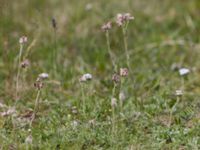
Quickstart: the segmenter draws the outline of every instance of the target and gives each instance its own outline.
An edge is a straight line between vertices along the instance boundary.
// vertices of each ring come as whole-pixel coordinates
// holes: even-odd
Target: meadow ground
[[[195,150],[200,149],[200,45],[199,41],[200,33],[200,0],[194,0],[99,0],[14,0],[0,0],[0,7],[0,128],[0,149],[36,149],[65,149],[74,150],[81,149],[146,150],[168,149],[181,150]],[[115,17],[117,13],[125,13],[129,13],[136,18],[130,21],[127,30],[125,40],[128,46],[128,54],[124,49],[124,38],[121,28],[115,24]],[[30,65],[25,69],[18,67],[20,46],[19,39],[23,35],[27,36],[28,42],[23,45],[22,60],[26,58],[30,61]],[[113,22],[112,28],[109,32],[112,59],[109,54],[105,32],[101,31],[101,25],[109,20]],[[119,72],[119,68],[129,67],[129,76],[119,78],[121,83],[113,83],[112,78],[115,71]],[[43,72],[49,73],[49,78],[44,81],[44,87],[39,91],[34,86],[38,75]],[[79,82],[79,78],[86,73],[92,74],[92,80],[85,82]],[[190,72],[186,75],[179,75],[180,68],[187,68]],[[52,17],[56,22],[56,31],[52,26]],[[112,67],[112,60],[117,65],[117,70]],[[36,95],[40,91],[39,95],[35,105]],[[127,53],[130,58],[127,66]],[[16,89],[17,79],[19,83]],[[39,80],[37,86],[41,85]]]

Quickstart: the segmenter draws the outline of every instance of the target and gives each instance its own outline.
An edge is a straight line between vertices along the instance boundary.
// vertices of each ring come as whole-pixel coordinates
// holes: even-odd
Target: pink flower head
[[[22,36],[19,40],[20,45],[21,44],[25,44],[28,40],[26,36]]]
[[[114,75],[113,73],[112,80],[116,83],[120,82],[120,76],[119,75],[115,73]]]
[[[117,13],[116,22],[118,25],[119,26],[121,26],[126,22],[130,20],[133,20],[135,18],[129,14],[131,13],[125,13],[123,14],[119,13],[118,15]]]
[[[126,68],[120,68],[120,76],[121,76],[123,77],[128,76],[128,69]]]
[[[110,30],[112,27],[112,21],[111,23],[110,21],[102,25],[101,29],[105,32],[106,31]]]

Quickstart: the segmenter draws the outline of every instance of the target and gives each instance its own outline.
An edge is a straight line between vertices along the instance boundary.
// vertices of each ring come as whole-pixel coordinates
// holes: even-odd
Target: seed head
[[[112,21],[111,23],[110,21],[102,25],[101,29],[105,32],[106,31],[110,30],[112,27]]]
[[[44,85],[42,81],[38,80],[34,83],[34,87],[38,90],[41,90],[42,89]]]
[[[25,44],[28,40],[26,36],[22,36],[19,40],[20,45],[21,44]]]
[[[113,73],[112,80],[116,83],[120,82],[120,76],[119,75],[115,73],[114,75]]]
[[[55,19],[56,18],[52,18],[52,27],[55,29],[57,29],[57,23]]]
[[[25,59],[25,60],[21,62],[21,67],[23,68],[27,68],[30,64],[29,60],[27,59]]]
[[[120,68],[120,76],[124,77],[128,76],[128,69],[126,68]]]

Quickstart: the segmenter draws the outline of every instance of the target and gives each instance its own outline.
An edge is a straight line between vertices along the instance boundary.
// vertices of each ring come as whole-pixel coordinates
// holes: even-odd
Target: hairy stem
[[[113,54],[111,50],[110,44],[110,40],[109,31],[106,31],[106,37],[107,45],[108,53],[109,53],[112,64],[113,67],[116,72],[117,70],[117,66],[114,60],[114,58]]]
[[[16,98],[18,98],[19,82],[19,79],[21,71],[21,65],[20,67],[21,61],[22,57],[21,59],[23,50],[23,44],[20,44],[20,49],[18,59],[18,66],[17,71],[16,84]]]
[[[36,114],[38,110],[39,104],[39,99],[41,91],[42,90],[38,90],[37,95],[35,100],[35,104],[33,113],[32,118],[30,123],[30,127],[32,127],[32,122],[34,121]]]

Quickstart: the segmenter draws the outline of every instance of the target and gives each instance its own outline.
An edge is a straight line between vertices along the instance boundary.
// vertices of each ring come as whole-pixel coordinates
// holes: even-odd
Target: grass
[[[126,0],[120,1],[110,0],[92,1],[88,0],[64,1],[45,0],[41,1],[22,1],[1,0],[0,6],[0,103],[4,105],[0,107],[0,149],[126,149],[130,150],[139,149],[182,149],[195,150],[200,149],[200,104],[199,100],[200,84],[200,62],[199,45],[200,26],[199,12],[200,2],[196,0],[169,0],[165,1],[153,0],[146,1],[134,0]],[[130,21],[127,31],[127,41],[131,73],[123,83],[123,90],[127,98],[123,104],[123,112],[116,106],[114,124],[115,133],[112,132],[112,113],[111,100],[113,87],[112,76],[114,72],[112,63],[108,52],[105,34],[101,30],[101,25],[109,20],[113,21],[116,13],[128,12],[135,17],[135,21]],[[28,36],[28,42],[24,47],[23,51],[31,64],[27,70],[22,70],[18,89],[19,99],[16,104],[15,112],[4,117],[1,112],[5,112],[11,107],[15,105],[15,93],[19,48],[19,38],[24,35]],[[109,32],[111,50],[117,60],[118,68],[127,67],[126,56],[124,49],[123,33],[117,25],[113,25],[113,27]],[[44,72],[49,73],[49,78],[45,82],[39,98],[39,107],[31,127],[29,126],[30,118],[34,108],[37,91],[33,86],[38,74]],[[52,17],[57,20],[56,40],[56,51],[57,63],[55,72],[52,60],[52,55],[55,50],[55,33],[51,23]],[[79,77],[85,73],[90,73],[94,76],[91,81],[83,84],[84,89],[80,87]],[[172,69],[172,65],[189,68],[191,72],[185,77],[180,76],[177,69]],[[177,98],[175,91],[183,88],[183,94],[176,105]],[[31,133],[32,139],[32,144],[27,144],[26,139]],[[118,85],[115,91],[117,100],[120,87]],[[86,10],[88,4],[92,4],[92,9]],[[83,108],[83,93],[85,103]]]

